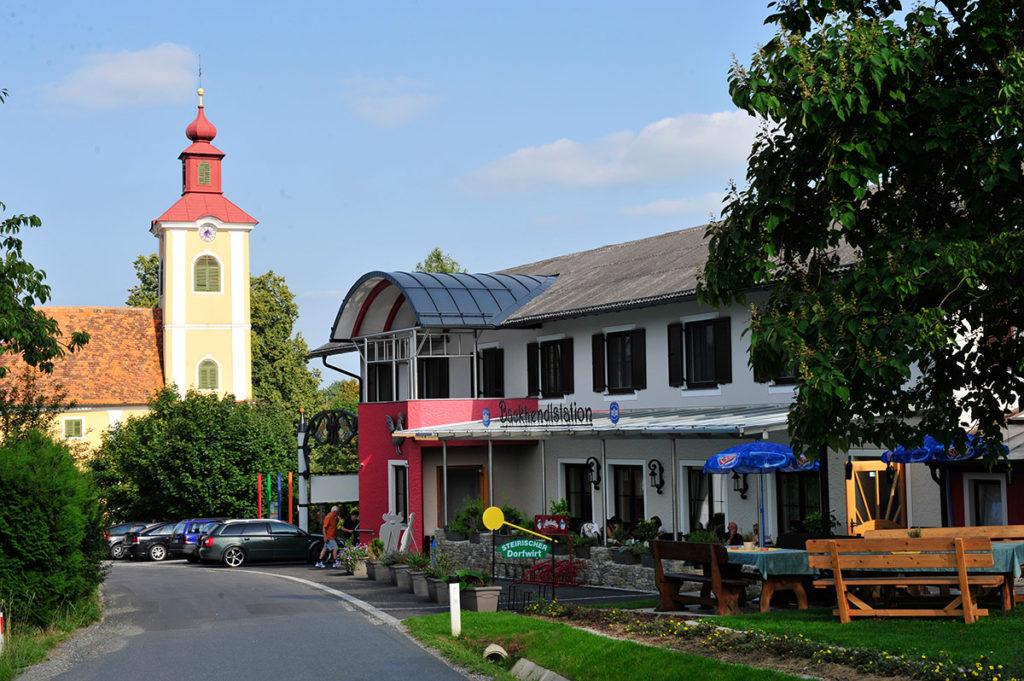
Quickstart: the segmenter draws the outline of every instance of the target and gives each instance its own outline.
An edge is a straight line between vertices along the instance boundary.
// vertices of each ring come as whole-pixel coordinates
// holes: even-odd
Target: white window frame
[[[223,260],[209,249],[207,249],[195,255],[190,265],[191,293],[198,295],[222,295],[225,293],[226,285],[224,273],[225,273],[225,268]],[[195,268],[198,260],[205,256],[210,256],[217,262],[219,269],[219,279],[220,285],[218,291],[197,291],[196,284]]]
[[[67,417],[62,419],[61,424],[62,432],[61,430],[62,439],[69,440],[84,440],[86,431],[84,421],[85,421],[84,417],[77,416],[75,417]],[[77,421],[80,425],[81,435],[77,436],[67,436],[67,423]]]
[[[1004,475],[993,473],[963,473],[963,483],[964,517],[966,526],[973,526],[977,524],[977,520],[974,516],[974,506],[973,481],[998,481],[1000,485],[1001,505],[1001,524],[1008,525],[1008,503],[1006,479]]]
[[[410,469],[408,461],[402,460],[388,460],[388,513],[393,515],[397,513],[395,491],[395,484],[396,480],[395,471],[398,468],[405,468],[406,492],[407,505],[405,517],[400,525],[403,529],[407,529],[409,517],[412,513],[412,509],[410,489],[410,479],[409,475]]]

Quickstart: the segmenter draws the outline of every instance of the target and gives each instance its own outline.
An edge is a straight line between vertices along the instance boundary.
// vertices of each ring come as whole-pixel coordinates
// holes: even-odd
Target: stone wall
[[[577,572],[577,581],[585,584],[654,592],[654,568],[637,564],[629,565],[613,562],[613,554],[618,550],[602,547],[590,547],[591,557],[580,559],[583,564],[582,570]],[[452,556],[457,565],[490,572],[492,551],[490,534],[482,533],[479,543],[472,543],[468,540],[449,540],[442,537],[436,537],[436,549]],[[500,553],[495,552],[496,563],[511,564],[527,567],[532,565],[532,560],[507,560],[501,557]],[[496,577],[512,577],[502,565],[496,567]],[[559,559],[568,559],[566,555],[555,557]]]

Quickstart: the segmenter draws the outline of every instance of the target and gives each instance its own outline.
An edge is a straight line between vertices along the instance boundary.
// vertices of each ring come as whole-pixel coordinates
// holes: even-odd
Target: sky
[[[719,211],[730,180],[742,185],[756,122],[731,104],[727,76],[734,59],[744,64],[774,33],[764,22],[767,0],[602,2],[596,1],[246,2],[31,2],[0,6],[0,84],[9,94],[0,108],[0,198],[10,214],[36,213],[44,226],[25,234],[25,258],[45,272],[55,306],[122,306],[136,278],[132,263],[138,255],[157,252],[149,225],[181,196],[179,153],[189,145],[184,130],[196,115],[200,65],[206,116],[219,130],[213,144],[223,152],[224,195],[260,222],[251,235],[251,272],[283,275],[301,310],[296,326],[311,349],[328,341],[332,323],[348,289],[369,270],[410,271],[437,246],[471,272],[489,272],[569,253],[704,224]],[[345,377],[325,369],[325,382]],[[353,358],[337,363],[353,371]]]

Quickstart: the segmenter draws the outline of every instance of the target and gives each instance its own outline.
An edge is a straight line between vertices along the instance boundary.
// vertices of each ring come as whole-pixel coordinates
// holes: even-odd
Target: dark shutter
[[[684,345],[684,374],[687,379],[687,387],[692,387],[691,382],[694,376],[693,357],[693,348],[694,342],[693,338],[694,332],[694,328],[698,328],[699,325],[690,324],[683,327]]]
[[[540,392],[539,369],[540,360],[539,343],[529,343],[527,346],[527,376],[528,386],[527,395],[533,397],[538,396]]]
[[[491,356],[491,390],[490,397],[504,397],[504,373],[503,348],[494,348],[490,350]]]
[[[574,393],[573,343],[573,338],[567,338],[560,341],[560,361],[561,365],[559,368],[561,377],[562,391],[563,395]]]
[[[645,333],[645,329],[637,329],[630,332],[630,337],[632,361],[632,386],[634,390],[644,389],[647,387],[646,382],[646,356]]]
[[[713,321],[713,327],[715,350],[715,377],[717,384],[732,383],[731,362],[731,341],[730,318],[720,318]]]
[[[668,371],[669,385],[673,387],[679,387],[684,385],[683,358],[683,325],[680,323],[673,323],[668,325]]]
[[[594,334],[592,337],[592,358],[593,392],[603,393],[606,387],[605,364],[605,339],[603,334]]]

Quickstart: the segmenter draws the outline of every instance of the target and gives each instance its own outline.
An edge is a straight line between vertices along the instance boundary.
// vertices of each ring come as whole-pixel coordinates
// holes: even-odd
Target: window
[[[623,521],[623,525],[628,528],[634,528],[636,523],[644,519],[644,507],[643,486],[644,480],[643,467],[639,465],[613,465],[611,469],[614,497],[614,513]]]
[[[229,524],[231,525],[226,525],[220,530],[219,534],[223,536],[240,536],[242,533],[245,526],[242,524]]]
[[[67,418],[63,422],[64,439],[81,439],[83,436],[84,424],[84,420],[80,418]]]
[[[280,521],[270,521],[268,525],[270,529],[270,533],[294,536],[298,534],[294,526]]]
[[[221,288],[220,279],[220,265],[215,257],[208,255],[204,255],[197,258],[194,268],[194,288],[195,292],[220,292]]]
[[[400,516],[400,522],[405,524],[408,520],[408,468],[404,465],[391,465],[391,498],[393,506],[391,512]]]
[[[690,322],[685,324],[674,323],[668,326],[669,384],[677,387],[685,385],[688,389],[699,388],[713,388],[732,381],[731,370],[731,335],[729,317]]]
[[[198,164],[197,173],[197,183],[200,185],[211,185],[211,167],[209,162],[202,161]]]
[[[625,393],[646,388],[645,333],[644,329],[634,330],[604,334],[595,334],[592,338],[593,387],[594,392]]]
[[[964,480],[968,518],[966,524],[974,526],[981,525],[1003,525],[1007,523],[1005,478],[999,475],[970,473],[964,475]]]
[[[422,358],[418,360],[418,398],[423,399],[445,399],[449,397],[449,361],[447,357]]]
[[[480,397],[504,397],[504,390],[503,383],[504,373],[503,348],[485,348],[479,352],[479,389]]]
[[[528,396],[539,396],[543,398],[561,397],[574,392],[573,382],[573,342],[571,338],[527,344],[528,377]]]
[[[805,530],[803,520],[811,513],[820,512],[820,479],[817,473],[787,473],[776,475],[778,495],[779,521],[780,532],[801,532]]]
[[[393,371],[391,363],[372,363],[367,365],[367,402],[388,402],[393,401],[393,386],[392,377]]]
[[[219,386],[218,366],[215,360],[209,359],[204,359],[199,363],[198,370],[198,377],[197,386],[199,390],[217,390]]]
[[[266,523],[244,523],[243,536],[256,535],[265,535],[269,533]]]
[[[587,522],[593,522],[592,486],[589,482],[589,466],[585,464],[564,464],[565,480],[565,497],[569,508],[570,522],[570,527],[573,531],[577,531],[581,524]]]

